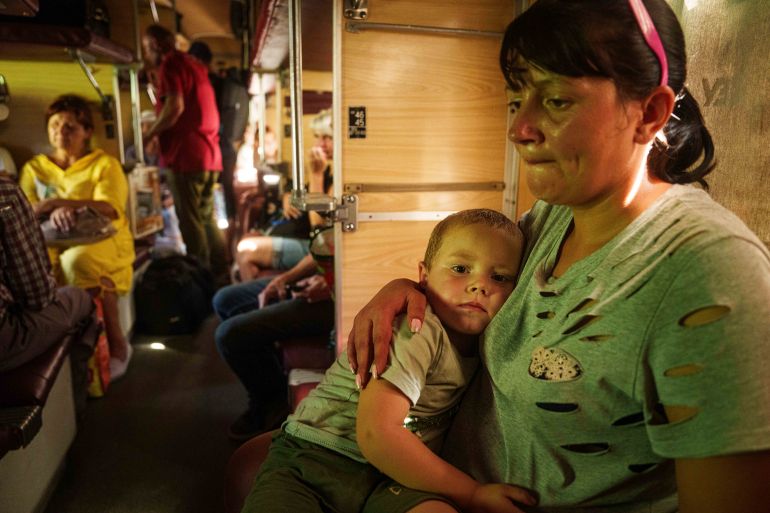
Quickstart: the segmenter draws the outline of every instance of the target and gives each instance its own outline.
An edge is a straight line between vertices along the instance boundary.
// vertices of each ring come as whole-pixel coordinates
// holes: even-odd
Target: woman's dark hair
[[[73,114],[78,122],[86,129],[93,129],[94,127],[91,111],[87,100],[77,95],[71,94],[67,94],[58,96],[46,110],[45,116],[46,128],[50,118],[56,114],[63,112],[68,112]]]
[[[570,77],[604,77],[614,82],[623,99],[641,99],[660,84],[662,72],[657,58],[646,42],[627,0],[539,0],[507,27],[501,49],[500,66],[507,83],[514,89],[520,89],[524,81],[523,61],[547,71]],[[707,188],[704,178],[715,166],[713,141],[704,123],[698,103],[684,86],[686,75],[686,56],[684,38],[681,27],[674,13],[664,0],[643,0],[663,44],[668,62],[668,85],[677,95],[677,102],[672,115],[663,130],[667,143],[656,141],[648,157],[648,168],[654,176],[669,183],[698,183]]]

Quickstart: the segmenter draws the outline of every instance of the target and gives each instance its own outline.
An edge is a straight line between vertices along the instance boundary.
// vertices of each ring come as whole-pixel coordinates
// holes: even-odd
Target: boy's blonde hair
[[[507,217],[501,213],[490,209],[469,209],[460,211],[450,215],[437,224],[434,228],[430,236],[426,249],[423,261],[426,267],[430,269],[443,241],[445,234],[452,228],[479,224],[500,230],[520,241],[523,241],[523,235],[517,225]]]

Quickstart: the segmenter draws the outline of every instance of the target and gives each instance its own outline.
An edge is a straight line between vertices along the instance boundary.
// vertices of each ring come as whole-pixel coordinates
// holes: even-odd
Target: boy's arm
[[[527,504],[535,504],[530,495],[522,489],[502,484],[482,485],[466,474],[443,460],[422,443],[418,437],[403,427],[411,402],[402,392],[385,379],[375,379],[360,394],[357,416],[357,441],[362,452],[369,462],[391,478],[407,487],[440,494],[452,500],[465,511],[478,512],[485,511],[521,513],[512,500]]]

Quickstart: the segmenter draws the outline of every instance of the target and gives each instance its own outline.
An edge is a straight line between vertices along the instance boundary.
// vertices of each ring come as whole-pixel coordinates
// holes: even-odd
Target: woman
[[[134,256],[133,240],[125,210],[128,196],[128,184],[119,161],[100,150],[89,148],[94,126],[89,106],[85,99],[74,95],[62,95],[48,107],[45,117],[49,140],[53,149],[49,154],[36,156],[23,166],[20,185],[32,204],[38,217],[48,217],[58,230],[67,231],[74,225],[76,209],[90,207],[112,220],[116,233],[111,237],[95,243],[73,246],[63,250],[49,249],[54,269],[60,282],[86,289],[93,297],[102,297],[103,313],[111,358],[111,379],[116,379],[124,374],[131,356],[131,347],[123,335],[119,322],[117,300],[118,294],[125,294],[131,289]]]
[[[523,159],[528,185],[539,201],[519,222],[529,243],[517,288],[486,331],[482,352],[484,366],[467,393],[444,447],[443,456],[482,482],[506,482],[530,488],[539,496],[539,512],[770,512],[770,400],[770,376],[765,367],[770,358],[770,253],[745,225],[698,188],[679,184],[701,183],[714,166],[712,144],[696,102],[684,86],[686,60],[682,30],[665,0],[539,0],[507,28],[500,55],[501,67],[509,87],[512,118],[509,135]],[[412,282],[401,280],[389,284],[357,316],[348,346],[351,365],[365,384],[374,342],[378,373],[384,369],[392,317],[405,303],[418,328],[426,300]]]
[[[282,196],[282,207],[283,219],[277,222],[269,231],[270,236],[245,235],[239,242],[236,249],[236,261],[239,279],[244,282],[258,278],[262,270],[273,269],[284,271],[290,269],[302,260],[309,252],[309,240],[312,230],[325,226],[327,221],[317,212],[303,212],[291,205],[291,194],[287,192]],[[333,157],[333,137],[331,110],[327,109],[319,112],[310,123],[316,139],[308,155],[308,182],[307,189],[309,193],[330,194],[332,186],[332,174],[331,161]]]

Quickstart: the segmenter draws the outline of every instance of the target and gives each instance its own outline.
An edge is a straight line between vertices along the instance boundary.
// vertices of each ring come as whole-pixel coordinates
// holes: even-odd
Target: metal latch
[[[330,213],[333,222],[340,222],[342,226],[342,230],[346,232],[351,232],[356,230],[357,226],[357,195],[343,195],[340,201],[333,197],[320,193],[310,193],[303,191],[292,191],[292,205],[303,211],[308,211],[325,212]]]
[[[344,17],[351,20],[366,20],[368,17],[368,0],[345,0],[344,12]]]

